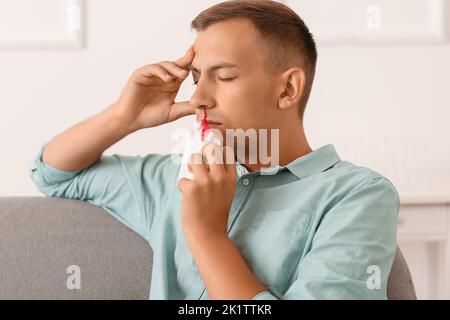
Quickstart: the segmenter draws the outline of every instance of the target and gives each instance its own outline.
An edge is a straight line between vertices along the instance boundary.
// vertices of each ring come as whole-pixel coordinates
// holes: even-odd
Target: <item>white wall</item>
[[[319,42],[319,60],[316,82],[306,116],[306,129],[315,148],[327,143],[334,143],[343,157],[356,163],[369,166],[383,173],[394,181],[405,202],[418,201],[425,199],[450,200],[450,89],[450,46],[446,43],[428,44],[436,38],[431,31],[427,34],[422,31],[432,19],[417,15],[417,10],[424,11],[424,4],[436,0],[415,0],[416,6],[404,6],[405,0],[396,0],[397,6],[379,0],[383,27],[379,33],[368,32],[365,23],[368,16],[364,9],[377,1],[343,0],[341,7],[330,1],[287,1],[308,21]],[[85,1],[84,20],[84,49],[59,48],[51,49],[2,47],[2,32],[12,32],[20,27],[8,14],[8,10],[19,16],[22,11],[27,19],[18,17],[21,23],[34,28],[36,35],[42,27],[58,29],[64,22],[62,11],[65,0],[41,0],[39,7],[31,0],[0,2],[0,33],[0,112],[1,174],[0,195],[25,195],[37,193],[28,176],[26,168],[38,146],[69,126],[101,110],[114,101],[133,70],[144,64],[177,58],[196,37],[189,27],[190,21],[201,10],[218,1],[152,1],[136,0],[132,2],[99,0]],[[150,152],[170,152],[172,144],[162,143],[174,127],[187,125],[188,121],[182,120],[177,123],[136,133],[110,148],[106,153],[144,154]],[[188,80],[178,98],[188,99],[194,90]],[[410,33],[406,33],[416,21],[419,39],[410,39]],[[401,18],[411,13],[411,19],[394,20],[392,12]],[[19,3],[34,5],[32,13]],[[361,23],[351,21],[359,16]],[[329,12],[324,3],[333,8]]]
[[[448,32],[449,8],[447,0],[342,0],[338,2],[330,0],[286,0],[306,21],[319,42],[319,58],[315,86],[306,114],[305,125],[314,149],[331,142],[335,145],[342,158],[372,168],[391,178],[401,193],[402,203],[450,203],[450,45],[444,39]],[[87,0],[84,7],[80,33],[65,36],[65,0],[39,0],[16,0],[0,2],[0,196],[39,195],[28,175],[28,167],[39,146],[66,128],[103,109],[115,100],[132,71],[142,65],[163,60],[173,60],[182,55],[195,36],[190,30],[190,21],[202,10],[218,1]],[[108,149],[106,153],[138,154],[170,152],[173,145],[169,140],[171,131],[178,126],[189,127],[189,118],[175,123],[135,133]],[[189,99],[194,89],[188,80],[179,95],[180,100]],[[418,278],[425,267],[420,266],[421,256],[411,256]],[[419,278],[424,298],[433,296],[427,288],[427,279]],[[373,18],[378,14],[381,19],[380,29],[373,29]],[[17,33],[22,28],[32,30],[31,38]],[[416,250],[408,244],[406,250],[413,253],[427,247],[423,244]],[[82,48],[77,48],[79,36],[83,37]],[[374,3],[380,11],[367,10]],[[63,48],[50,48],[60,44]]]
[[[85,49],[24,49],[4,48],[0,49],[0,178],[0,196],[23,195],[39,195],[28,176],[28,167],[39,146],[66,128],[103,109],[116,99],[133,70],[143,65],[163,60],[172,60],[182,56],[195,37],[190,31],[190,20],[204,8],[210,5],[215,1],[147,1],[143,0],[123,1],[95,0],[86,2],[85,15]],[[177,123],[154,129],[149,129],[133,134],[107,150],[106,153],[143,154],[151,152],[169,152],[171,148],[162,137],[170,137],[171,130],[178,125],[186,125],[189,121],[184,120]],[[178,98],[187,100],[193,92],[194,88],[188,80]],[[52,16],[60,14],[57,10],[38,10],[39,14]],[[10,3],[0,2],[0,12],[9,7],[16,8]],[[39,0],[43,2],[56,2],[62,0]],[[32,3],[34,0],[17,0],[27,3]]]

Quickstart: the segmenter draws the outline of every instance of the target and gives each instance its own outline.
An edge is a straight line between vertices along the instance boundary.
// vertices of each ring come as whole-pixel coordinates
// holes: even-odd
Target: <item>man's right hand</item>
[[[164,61],[154,64],[146,65],[136,70],[129,79],[118,100],[111,106],[117,113],[122,121],[127,123],[135,130],[158,126],[178,119],[185,116],[195,114],[195,108],[190,105],[189,101],[175,102],[175,98],[183,81],[189,76],[189,67],[194,58],[195,53],[192,45],[182,58],[172,62]]]

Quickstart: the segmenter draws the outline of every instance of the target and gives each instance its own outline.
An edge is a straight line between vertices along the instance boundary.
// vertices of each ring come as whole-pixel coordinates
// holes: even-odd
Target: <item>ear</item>
[[[282,92],[279,98],[279,107],[282,109],[287,109],[291,107],[297,107],[304,93],[306,79],[304,70],[300,68],[291,68],[282,74],[281,78]]]

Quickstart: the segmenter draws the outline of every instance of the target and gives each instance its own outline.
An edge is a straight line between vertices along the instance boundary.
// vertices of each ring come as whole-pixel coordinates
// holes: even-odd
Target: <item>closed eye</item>
[[[224,82],[229,82],[235,79],[236,78],[222,78],[218,77],[217,79]],[[197,85],[198,83],[198,81],[199,80],[195,81],[194,80],[193,85]]]
[[[226,81],[224,82],[230,81],[235,79],[233,78],[217,78],[221,81]]]

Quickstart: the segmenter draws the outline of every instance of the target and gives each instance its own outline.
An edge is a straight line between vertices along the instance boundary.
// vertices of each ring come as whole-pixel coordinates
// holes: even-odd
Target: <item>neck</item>
[[[258,152],[259,148],[259,139],[258,142],[258,150],[256,151],[259,155],[252,157],[254,158],[249,157],[248,146],[246,149],[245,155],[246,155],[245,159],[240,159],[240,163],[246,167],[249,172],[259,171],[265,168],[272,167],[276,165],[285,166],[298,158],[307,154],[313,151],[309,145],[304,132],[303,126],[296,126],[296,128],[292,130],[284,129],[279,129],[278,150],[278,161],[274,160],[277,156],[272,155],[272,150],[276,152],[277,148],[272,147],[270,130],[268,130],[267,144],[268,144],[267,150],[269,150],[268,154],[270,154],[271,163],[263,162]],[[254,161],[255,157],[257,161]],[[250,159],[254,159],[251,162]]]

